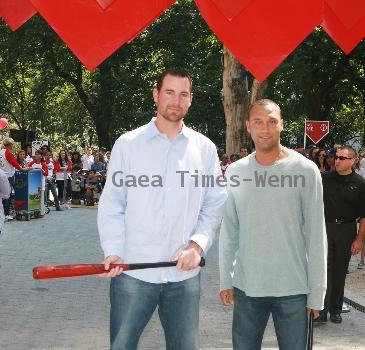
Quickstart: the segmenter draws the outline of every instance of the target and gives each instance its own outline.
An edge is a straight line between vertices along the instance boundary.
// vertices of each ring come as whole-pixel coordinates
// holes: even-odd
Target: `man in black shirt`
[[[353,167],[355,163],[356,153],[352,147],[344,146],[337,149],[335,160],[335,164],[336,170],[323,175],[323,190],[326,227],[328,244],[327,285],[327,290],[324,309],[317,320],[319,322],[327,322],[327,314],[329,311],[331,321],[335,323],[342,323],[341,313],[343,301],[344,289],[346,274],[351,256],[351,254],[357,254],[361,249],[361,242],[365,237],[365,180],[353,171]],[[357,229],[357,219],[360,219],[359,229]]]

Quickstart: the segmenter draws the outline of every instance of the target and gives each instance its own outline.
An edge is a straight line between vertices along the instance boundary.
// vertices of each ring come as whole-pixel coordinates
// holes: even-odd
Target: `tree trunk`
[[[110,123],[103,122],[103,118],[98,118],[95,122],[95,126],[98,139],[98,143],[99,147],[104,147],[108,150],[111,150],[112,146],[112,141],[110,135]]]
[[[245,122],[247,118],[250,105],[257,100],[263,98],[267,87],[267,80],[261,84],[254,78],[250,94],[248,90],[248,72],[234,56],[230,53],[228,49],[224,47],[223,54],[224,67],[223,76],[223,83],[222,98],[226,121],[226,152],[229,156],[234,153],[239,153],[240,147],[245,144],[251,143],[251,139],[246,130]]]
[[[249,138],[245,129],[245,121],[250,103],[248,88],[248,72],[232,54],[224,46],[223,53],[223,62],[224,66],[223,75],[223,81],[222,100],[224,108],[226,123],[226,152],[229,156],[234,153],[239,153],[240,147],[249,140]]]
[[[254,80],[251,88],[250,101],[250,105],[251,105],[256,101],[264,98],[267,87],[267,81],[266,79],[263,83],[259,83],[259,81],[255,79]]]
[[[95,112],[92,117],[95,124],[96,131],[98,139],[98,143],[99,147],[104,147],[109,150],[111,150],[112,144],[110,129],[111,129],[111,122],[113,113],[114,97],[113,89],[112,85],[113,79],[112,74],[111,65],[109,61],[105,61],[99,68],[99,78],[98,76],[99,89],[97,97],[95,100]]]

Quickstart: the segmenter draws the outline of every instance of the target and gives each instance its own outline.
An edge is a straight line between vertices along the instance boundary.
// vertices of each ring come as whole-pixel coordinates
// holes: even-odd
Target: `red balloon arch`
[[[312,31],[319,24],[347,55],[365,36],[365,0],[308,0],[304,1],[282,0],[194,0],[208,25],[221,41],[259,81],[265,80],[270,74]],[[0,0],[0,15],[8,24],[12,30],[16,30],[37,12],[43,17],[78,58],[87,69],[93,70],[122,45],[131,41],[176,1],[174,0],[136,0],[132,1],[118,0],[64,0],[60,1],[38,0]]]

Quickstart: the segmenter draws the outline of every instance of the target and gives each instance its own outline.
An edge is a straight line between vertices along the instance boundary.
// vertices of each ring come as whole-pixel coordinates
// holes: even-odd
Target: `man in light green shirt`
[[[224,305],[234,305],[233,326],[233,348],[237,350],[252,350],[261,349],[262,340],[269,316],[272,314],[280,350],[305,350],[308,330],[308,313],[312,311],[316,319],[323,305],[326,288],[326,241],[321,176],[315,164],[298,153],[280,145],[280,135],[283,128],[283,121],[280,108],[275,102],[267,99],[256,101],[250,110],[246,127],[255,144],[256,152],[236,162],[228,167],[226,174],[228,185],[228,197],[221,229],[219,246],[221,298]]]

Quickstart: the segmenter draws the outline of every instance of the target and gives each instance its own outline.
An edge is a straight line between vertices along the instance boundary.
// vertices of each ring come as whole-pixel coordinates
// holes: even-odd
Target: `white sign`
[[[49,146],[49,141],[32,141],[32,156],[34,156],[36,151],[42,149],[40,148],[44,145]]]

